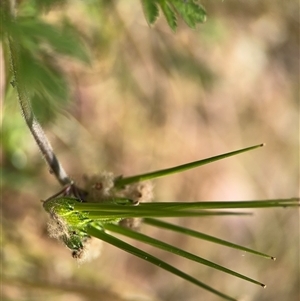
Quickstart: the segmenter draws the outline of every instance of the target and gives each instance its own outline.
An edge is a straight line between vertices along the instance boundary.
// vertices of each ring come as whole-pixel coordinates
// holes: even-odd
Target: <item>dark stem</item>
[[[18,95],[19,103],[21,108],[22,114],[31,133],[35,140],[45,160],[49,167],[51,174],[52,172],[62,186],[73,183],[60,163],[54,153],[50,143],[46,136],[44,131],[36,118],[34,114],[31,106],[29,97],[19,72],[20,68],[19,63],[19,51],[20,45],[8,34],[7,36],[10,54],[11,65],[11,69],[13,77],[13,84],[16,89]],[[15,18],[9,0],[4,0],[2,4],[4,9],[4,16],[9,23],[15,22]]]

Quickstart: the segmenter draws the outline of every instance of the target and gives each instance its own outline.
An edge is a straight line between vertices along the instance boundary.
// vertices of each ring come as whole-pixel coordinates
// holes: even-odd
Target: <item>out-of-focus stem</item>
[[[45,160],[49,167],[51,174],[52,172],[62,186],[73,182],[70,179],[62,166],[58,160],[54,153],[51,145],[44,131],[39,123],[36,118],[33,112],[28,94],[22,80],[19,70],[20,70],[19,63],[19,52],[20,46],[8,32],[7,37],[10,54],[11,69],[13,77],[13,85],[17,91],[19,103],[21,108],[22,114],[30,131],[36,142]],[[15,22],[15,18],[11,4],[9,0],[3,0],[2,5],[3,15],[7,24]]]

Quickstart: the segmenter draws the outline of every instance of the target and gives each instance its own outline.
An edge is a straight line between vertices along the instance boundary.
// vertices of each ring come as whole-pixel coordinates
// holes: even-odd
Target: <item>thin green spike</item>
[[[250,215],[247,213],[232,212],[222,211],[167,211],[142,211],[122,212],[120,209],[120,212],[116,212],[94,211],[83,211],[89,219],[97,220],[101,221],[102,220],[108,220],[119,219],[139,217],[141,218],[150,217],[168,218],[169,217],[188,217],[223,216],[233,215],[237,216],[242,215]]]
[[[237,300],[205,284],[185,273],[179,270],[154,256],[135,247],[117,238],[106,233],[101,229],[99,229],[95,224],[94,226],[90,225],[87,229],[87,233],[92,236],[96,237],[124,251],[136,256],[157,266],[194,284],[205,289],[206,290],[226,300],[233,301],[237,301]]]
[[[222,245],[247,252],[250,253],[258,255],[269,259],[276,260],[276,258],[272,256],[241,246],[221,239],[196,231],[169,223],[160,220],[149,218],[145,218],[144,220],[143,218],[143,223],[157,227],[177,232],[182,234],[191,236],[218,244]]]
[[[176,247],[158,240],[137,232],[131,230],[114,224],[107,224],[103,226],[106,229],[123,235],[153,246],[175,254],[186,258],[196,262],[210,267],[229,274],[234,276],[264,287],[266,285],[253,279],[233,271],[217,264],[200,257]]]
[[[139,205],[146,208],[148,207],[152,207],[151,204],[155,204],[157,210],[163,210],[200,209],[204,210],[217,209],[248,209],[253,208],[284,207],[282,208],[289,207],[299,207],[300,203],[299,202],[299,198],[291,198],[287,199],[277,199],[267,200],[245,201],[212,201],[206,202],[208,201],[198,202],[167,202],[147,203],[143,203]]]
[[[194,168],[216,161],[248,151],[264,146],[264,144],[257,145],[242,149],[231,152],[216,156],[205,159],[192,162],[174,167],[143,174],[130,177],[117,177],[115,180],[115,187],[120,188],[126,185],[155,178],[164,176],[185,171]]]
[[[281,199],[266,200],[250,201],[225,201],[217,202],[213,201],[207,202],[158,202],[141,203],[137,206],[132,205],[132,202],[128,201],[126,205],[113,204],[109,203],[83,203],[79,202],[75,199],[63,197],[56,199],[56,202],[61,203],[65,202],[68,203],[72,203],[73,209],[79,211],[91,211],[114,212],[132,212],[151,211],[155,212],[160,211],[165,211],[172,212],[186,210],[192,210],[192,212],[199,212],[195,210],[227,209],[246,209],[257,208],[280,207],[300,207],[299,198]]]

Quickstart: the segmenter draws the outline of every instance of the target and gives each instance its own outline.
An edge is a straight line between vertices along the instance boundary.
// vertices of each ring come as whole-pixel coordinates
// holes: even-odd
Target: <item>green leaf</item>
[[[236,299],[230,297],[201,282],[187,274],[181,271],[161,260],[148,253],[141,250],[117,238],[106,233],[100,228],[95,225],[89,225],[87,228],[87,233],[92,236],[96,237],[124,251],[136,256],[157,266],[175,275],[179,276],[179,277],[207,290],[218,296],[227,300],[236,301]]]
[[[143,8],[144,14],[149,25],[153,25],[157,19],[159,15],[159,12],[157,0],[141,0]]]
[[[60,35],[58,40],[54,39],[56,43],[55,44],[55,50],[65,55],[73,57],[85,63],[90,63],[90,57],[86,47],[85,46],[82,39],[81,38],[81,34],[66,18],[62,23],[62,25],[60,29]]]
[[[46,55],[42,56],[40,51],[40,57],[35,57],[31,52],[24,48],[20,48],[18,52],[19,56],[19,72],[27,91],[31,97],[31,103],[34,111],[38,114],[39,118],[43,121],[50,118],[54,115],[56,109],[64,103],[66,103],[69,99],[69,92],[66,80],[61,70],[51,62],[50,58]]]
[[[34,17],[18,17],[9,27],[5,28],[10,38],[17,45],[16,58],[18,62],[19,73],[26,90],[30,97],[33,109],[39,116],[40,120],[44,121],[52,118],[57,110],[61,105],[69,100],[69,92],[68,85],[63,72],[56,59],[61,55],[72,57],[85,62],[89,62],[89,57],[86,50],[73,26],[67,22],[64,22],[58,26],[49,24],[33,16]]]
[[[177,18],[175,13],[172,9],[167,1],[161,0],[160,2],[160,6],[165,17],[169,25],[173,31],[176,31],[177,27]]]
[[[180,15],[188,26],[192,28],[195,28],[197,24],[202,23],[206,21],[206,12],[202,6],[198,4],[193,0],[141,0],[144,12],[144,14],[149,25],[153,25],[156,21],[158,17],[159,13],[159,5],[169,25],[174,32],[177,27],[177,19],[176,14]]]
[[[186,228],[182,227],[159,220],[150,218],[145,218],[144,220],[143,218],[143,223],[157,227],[177,232],[182,234],[191,236],[218,244],[222,245],[243,251],[261,256],[270,259],[275,260],[276,258],[272,256],[241,246],[212,236],[196,231]]]
[[[186,23],[189,27],[194,28],[195,28],[198,23],[202,23],[206,21],[206,12],[203,7],[199,4],[197,4],[192,0],[185,0],[187,1],[179,0],[173,0],[168,2],[173,5]]]
[[[84,62],[89,63],[89,57],[85,48],[79,38],[79,34],[75,30],[75,29],[69,22],[65,21],[61,26],[57,26],[46,23],[38,19],[32,18],[21,17],[17,18],[14,26],[11,30],[14,39],[18,39],[20,45],[22,45],[32,51],[36,50],[41,47],[45,43],[53,50],[58,53],[76,58]]]

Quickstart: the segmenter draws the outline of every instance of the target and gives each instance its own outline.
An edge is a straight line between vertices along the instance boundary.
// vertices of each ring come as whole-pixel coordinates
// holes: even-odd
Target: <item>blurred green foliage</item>
[[[144,13],[147,20],[150,25],[153,25],[156,21],[159,15],[159,8],[161,9],[169,25],[174,32],[177,28],[177,15],[180,15],[187,25],[192,28],[196,28],[196,24],[203,23],[206,19],[206,13],[203,7],[194,0],[170,0],[172,1],[164,0],[141,0],[144,9]]]
[[[52,24],[43,20],[43,12],[59,2],[57,1],[23,1],[17,8],[17,14],[13,19],[4,11],[2,11],[3,18],[1,35],[4,45],[4,51],[6,67],[6,91],[8,91],[11,80],[9,64],[9,51],[7,43],[6,36],[18,42],[18,49],[19,73],[21,77],[32,102],[32,105],[42,122],[50,120],[58,106],[65,103],[69,100],[69,93],[68,84],[64,74],[64,69],[60,57],[65,56],[79,60],[85,63],[89,63],[90,59],[87,50],[82,41],[79,31],[66,19],[62,19],[54,24]]]

